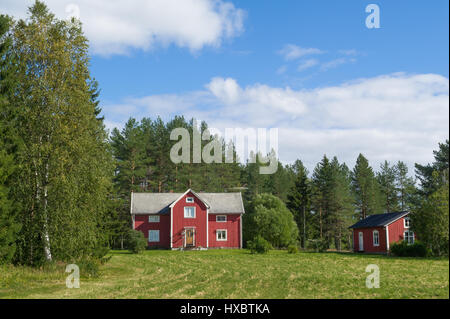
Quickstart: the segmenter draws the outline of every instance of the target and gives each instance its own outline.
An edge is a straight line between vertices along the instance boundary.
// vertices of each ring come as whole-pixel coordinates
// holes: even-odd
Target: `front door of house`
[[[186,229],[185,232],[185,245],[188,246],[194,246],[194,229]]]
[[[363,241],[363,233],[361,232],[359,232],[359,251],[363,251],[364,250]]]

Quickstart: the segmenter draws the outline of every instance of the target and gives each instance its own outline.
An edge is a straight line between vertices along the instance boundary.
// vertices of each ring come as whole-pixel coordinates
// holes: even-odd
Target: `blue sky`
[[[47,0],[48,7],[62,19],[72,14],[80,18],[91,44],[91,73],[100,83],[103,110],[108,128],[119,127],[130,117],[162,117],[167,120],[178,114],[205,120],[212,126],[221,129],[228,127],[275,127],[279,129],[279,152],[282,162],[289,162],[301,158],[311,170],[325,153],[337,157],[351,166],[360,152],[365,154],[376,169],[384,159],[393,162],[404,160],[412,169],[414,162],[425,163],[432,160],[432,149],[448,138],[449,16],[448,0],[428,1],[318,1],[158,0],[146,1],[132,0],[111,2],[106,0]],[[26,7],[34,1],[3,0],[0,10],[18,17],[25,17]],[[379,5],[381,29],[368,29],[365,24],[367,5],[372,3]]]
[[[381,28],[375,30],[365,28],[366,6],[370,1],[264,1],[233,1],[236,7],[245,9],[244,31],[241,35],[225,42],[220,48],[206,48],[193,54],[188,50],[172,45],[167,48],[159,48],[146,52],[137,50],[130,56],[115,56],[108,58],[94,56],[92,60],[92,73],[101,83],[104,100],[115,101],[125,96],[137,96],[198,90],[214,76],[238,78],[240,84],[245,86],[258,82],[274,86],[290,86],[297,89],[331,85],[362,77],[369,77],[396,72],[429,73],[441,74],[448,77],[449,44],[448,23],[448,1],[431,1],[426,3],[419,1],[378,1],[381,13]],[[296,72],[297,61],[286,63],[277,52],[287,43],[320,49],[327,52],[318,58],[324,62],[342,58],[341,50],[357,50],[356,61],[321,73],[314,69],[302,72]],[[285,74],[277,74],[277,70],[284,65],[288,68]]]

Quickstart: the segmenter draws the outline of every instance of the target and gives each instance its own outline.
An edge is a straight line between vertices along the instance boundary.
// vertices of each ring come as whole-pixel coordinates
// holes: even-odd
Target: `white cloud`
[[[288,60],[293,60],[309,55],[315,55],[325,53],[321,50],[316,48],[303,48],[299,46],[292,44],[286,44],[282,49],[278,51],[279,54],[283,56],[285,60],[290,61]]]
[[[230,2],[223,0],[154,0],[150,1],[132,0],[111,1],[107,0],[46,0],[48,7],[60,18],[66,18],[74,13],[74,8],[79,8],[79,13],[85,33],[90,41],[93,52],[100,55],[125,54],[129,53],[131,49],[147,50],[157,46],[166,46],[172,44],[194,51],[199,50],[206,46],[218,47],[225,40],[239,35],[243,30],[244,11],[236,7]],[[21,1],[13,0],[2,0],[0,11],[21,18],[26,16],[26,8],[33,4],[34,0]]]
[[[309,59],[304,61],[303,61],[298,65],[297,70],[299,71],[303,71],[310,68],[315,66],[319,64],[319,61],[316,59]]]
[[[351,166],[360,152],[366,155],[377,170],[383,160],[393,161],[402,160],[408,163],[412,171],[414,162],[424,163],[432,161],[432,150],[437,148],[437,143],[448,138],[449,122],[449,80],[441,75],[431,74],[420,74],[414,75],[399,73],[370,78],[361,79],[336,86],[305,90],[293,90],[289,88],[276,88],[261,84],[257,84],[241,87],[235,79],[214,78],[205,86],[205,90],[182,94],[156,95],[124,101],[125,106],[133,105],[140,111],[123,116],[122,112],[116,112],[117,106],[104,108],[107,120],[111,118],[116,121],[124,121],[130,116],[138,117],[164,115],[166,119],[182,114],[188,118],[193,117],[207,121],[210,126],[222,129],[229,127],[279,127],[279,149],[281,161],[291,162],[298,158],[303,159],[310,169],[318,162],[325,153],[330,156],[336,155]]]
[[[330,69],[335,68],[341,65],[349,63],[353,63],[357,61],[356,60],[355,58],[337,58],[339,59],[335,59],[328,62],[322,63],[321,68],[320,66],[321,71],[326,71]]]

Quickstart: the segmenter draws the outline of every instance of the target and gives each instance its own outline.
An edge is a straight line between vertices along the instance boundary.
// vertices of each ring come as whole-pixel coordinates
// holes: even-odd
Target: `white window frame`
[[[415,236],[414,232],[410,230],[406,230],[406,232],[405,230],[403,234],[404,236],[404,241],[406,241],[409,245],[414,244],[415,240]],[[412,239],[411,243],[410,240],[410,239]],[[408,236],[406,235],[408,232]]]
[[[160,242],[160,231],[158,230],[149,230],[148,233],[148,242]],[[157,234],[156,239],[151,237],[155,237],[150,235],[152,234],[150,233]]]
[[[374,230],[373,233],[373,246],[376,247],[380,245],[380,239],[379,232],[378,230]]]
[[[227,241],[227,230],[225,229],[217,229],[216,232],[216,241]],[[220,232],[224,232],[225,236],[224,240],[223,238],[219,238],[219,233],[222,233]]]
[[[194,206],[185,206],[184,209],[184,218],[196,218],[196,207]],[[194,214],[194,216],[187,216],[186,211],[187,213],[187,208],[191,209],[192,207]]]
[[[160,216],[158,215],[149,215],[148,218],[148,222],[151,223],[159,223],[160,221]]]
[[[227,222],[227,215],[216,215],[216,222]],[[223,220],[219,220],[219,217],[224,217],[225,219]]]
[[[410,226],[410,222],[411,224],[410,217],[405,217],[404,220],[404,228],[408,228],[409,230]],[[408,220],[408,224],[407,226],[407,222]]]
[[[186,203],[194,203],[194,197],[186,197]]]

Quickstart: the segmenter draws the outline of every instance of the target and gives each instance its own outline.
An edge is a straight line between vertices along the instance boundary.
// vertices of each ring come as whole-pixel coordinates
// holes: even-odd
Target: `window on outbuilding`
[[[379,246],[379,234],[378,230],[374,230],[373,233],[373,246]]]
[[[194,203],[194,198],[192,197],[186,197],[186,203]]]
[[[408,230],[404,232],[404,241],[405,241],[409,244],[414,244],[414,232]]]

